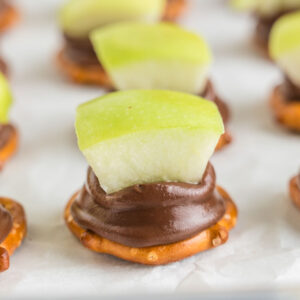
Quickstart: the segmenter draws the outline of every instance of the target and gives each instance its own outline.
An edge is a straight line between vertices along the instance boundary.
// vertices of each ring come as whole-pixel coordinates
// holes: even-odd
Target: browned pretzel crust
[[[9,211],[12,217],[13,221],[13,226],[9,234],[6,238],[0,245],[0,272],[6,271],[9,267],[9,258],[14,252],[21,244],[26,234],[27,227],[26,226],[26,218],[24,210],[22,206],[18,203],[8,198],[0,198],[0,203],[5,209]]]
[[[132,262],[148,265],[162,265],[177,261],[193,255],[199,252],[214,248],[223,244],[227,241],[229,230],[235,226],[237,217],[237,208],[227,193],[222,188],[218,187],[219,193],[223,196],[226,201],[227,208],[224,217],[215,225],[208,229],[201,232],[197,235],[189,239],[172,244],[157,246],[142,248],[135,248],[126,246],[101,237],[88,230],[83,229],[73,218],[70,212],[70,207],[75,200],[78,193],[72,196],[65,209],[64,216],[67,225],[70,230],[80,241],[84,246],[96,252],[109,254]]]
[[[216,147],[216,151],[218,151],[222,149],[226,146],[232,142],[232,137],[230,133],[229,134],[228,129],[226,129],[225,133],[221,136],[218,143]]]
[[[0,11],[0,33],[6,30],[12,26],[18,21],[20,16],[19,15],[18,11],[12,5],[8,4],[6,4],[3,10]]]
[[[274,115],[277,121],[282,125],[288,129],[295,131],[300,132],[300,100],[299,102],[295,101],[287,101],[282,94],[280,86],[277,86],[273,91],[270,98],[270,105]]]
[[[289,188],[290,196],[294,203],[300,208],[300,189],[298,181],[298,176],[294,176],[290,181]]]
[[[165,12],[163,18],[164,21],[176,21],[177,18],[185,11],[187,4],[187,0],[167,0],[167,4]]]
[[[15,153],[18,146],[18,140],[19,138],[17,130],[14,126],[13,128],[13,133],[10,138],[8,142],[1,148],[0,149],[0,170],[2,169],[7,160],[9,160]]]

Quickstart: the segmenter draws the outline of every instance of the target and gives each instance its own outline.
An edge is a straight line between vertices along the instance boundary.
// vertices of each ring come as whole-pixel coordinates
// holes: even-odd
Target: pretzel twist
[[[300,208],[300,189],[298,181],[298,176],[294,176],[290,181],[289,186],[289,190],[290,196],[294,203]]]
[[[18,141],[19,137],[18,134],[17,129],[13,127],[13,133],[12,135],[6,144],[0,150],[0,170],[2,169],[7,160],[11,158],[15,153],[18,146]]]
[[[6,271],[9,267],[9,263],[10,257],[14,252],[21,244],[26,234],[27,229],[26,222],[26,218],[25,213],[23,208],[20,204],[15,201],[8,198],[0,198],[0,203],[5,209],[9,211],[12,217],[13,221],[13,226],[10,232],[4,241],[0,245],[0,272]]]
[[[280,86],[277,86],[271,95],[270,100],[270,105],[275,117],[279,123],[290,130],[300,132],[300,102],[294,101],[289,102],[285,100],[283,96],[281,91]]]

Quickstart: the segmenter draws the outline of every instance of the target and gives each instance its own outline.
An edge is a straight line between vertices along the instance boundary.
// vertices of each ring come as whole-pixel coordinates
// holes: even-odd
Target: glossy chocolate
[[[93,171],[89,167],[86,185],[82,188],[81,192],[71,207],[71,213],[76,222],[83,228],[88,229],[102,237],[130,247],[144,247],[169,244],[187,239],[216,224],[224,215],[226,209],[224,200],[216,190],[215,183],[216,179],[213,167],[209,163],[201,183],[197,184],[160,182],[148,184],[135,185],[109,195],[105,193]]]
[[[222,100],[220,98],[215,91],[215,90],[211,82],[212,81],[208,81],[206,88],[204,92],[205,93],[203,93],[199,95],[205,98],[205,99],[213,101],[217,106],[219,110],[222,117],[223,121],[225,125],[229,122],[230,116],[230,111],[228,105]]]
[[[6,145],[12,136],[14,132],[14,129],[12,125],[10,124],[1,124],[0,122],[0,149]]]
[[[296,86],[288,77],[286,77],[283,84],[281,86],[281,90],[286,100],[289,101],[293,102],[294,101],[300,101],[300,87]]]
[[[13,225],[13,221],[10,213],[0,204],[0,243],[2,243],[11,231]]]

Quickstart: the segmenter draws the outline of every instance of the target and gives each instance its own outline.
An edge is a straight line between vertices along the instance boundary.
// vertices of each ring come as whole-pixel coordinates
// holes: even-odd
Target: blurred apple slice
[[[12,96],[7,81],[5,77],[1,72],[0,74],[0,123],[5,123],[7,122],[9,118],[8,117],[9,110],[12,102]]]
[[[91,39],[95,50],[100,61],[111,78],[115,86],[119,90],[136,89],[167,89],[196,94],[202,92],[205,88],[212,58],[209,48],[203,39],[194,33],[185,30],[176,25],[168,23],[150,24],[127,22],[113,25],[93,31],[91,35]]]
[[[270,52],[271,56],[278,64],[294,84],[300,87],[300,12],[288,14],[282,17],[275,23],[271,32],[270,39]]]
[[[166,0],[70,0],[61,10],[59,16],[60,25],[64,32],[75,37],[87,37],[90,31],[101,26],[116,22],[125,21],[135,21],[156,22],[161,19],[165,9],[166,4]]]
[[[131,185],[163,181],[168,182],[178,182],[197,183],[201,180],[209,159],[213,153],[217,143],[224,130],[222,119],[218,110],[214,103],[192,95],[172,91],[144,90],[132,90],[112,93],[81,105],[77,108],[76,123],[76,129],[79,147],[98,178],[103,189],[108,193],[113,193]]]

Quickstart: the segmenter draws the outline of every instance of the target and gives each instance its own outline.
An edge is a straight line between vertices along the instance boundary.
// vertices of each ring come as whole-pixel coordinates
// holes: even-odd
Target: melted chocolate
[[[286,100],[289,101],[293,102],[296,101],[300,101],[300,87],[296,86],[288,77],[286,77],[283,84],[281,86],[281,90]]]
[[[0,243],[2,243],[11,231],[13,225],[13,221],[10,213],[0,204]]]
[[[10,124],[0,124],[0,149],[6,145],[11,137],[14,131],[14,129],[12,125]]]
[[[71,208],[71,213],[77,223],[84,228],[112,241],[131,247],[144,247],[168,244],[184,240],[193,236],[217,223],[225,214],[225,204],[224,200],[215,189],[215,183],[216,179],[213,167],[209,163],[202,181],[198,184],[176,183],[161,182],[131,186],[120,191],[109,195],[105,193],[91,168],[88,171],[87,181]]]
[[[230,112],[229,108],[225,102],[218,97],[220,96],[217,95],[211,82],[209,81],[207,85],[205,91],[199,95],[205,98],[205,99],[213,101],[217,106],[219,110],[223,120],[224,124],[226,124],[229,122],[230,116]]]

